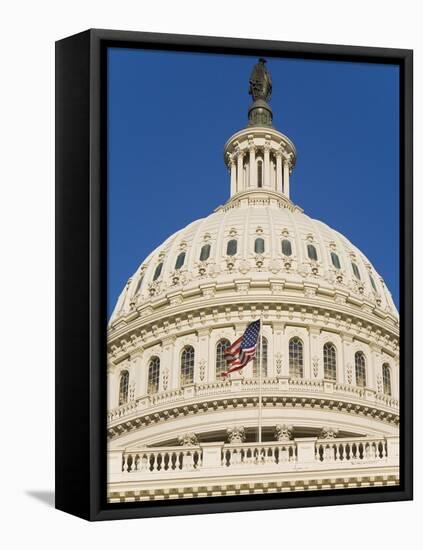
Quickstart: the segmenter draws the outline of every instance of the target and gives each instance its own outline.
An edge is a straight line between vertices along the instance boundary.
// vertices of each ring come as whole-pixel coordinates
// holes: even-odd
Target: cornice
[[[108,421],[108,439],[114,439],[132,431],[180,417],[184,417],[189,414],[204,414],[211,410],[218,411],[230,410],[240,408],[254,408],[258,406],[258,395],[238,394],[234,395],[223,393],[222,395],[200,396],[200,400],[185,400],[177,402],[171,402],[163,406],[149,407],[142,411],[137,411],[137,407],[135,402],[126,406],[129,413],[133,410],[133,414],[127,414],[120,418]],[[372,418],[390,424],[399,425],[399,413],[397,409],[381,405],[377,406],[368,401],[349,400],[344,397],[340,397],[335,394],[324,396],[310,393],[302,395],[282,394],[270,394],[265,387],[262,399],[263,407],[296,408],[321,409]]]

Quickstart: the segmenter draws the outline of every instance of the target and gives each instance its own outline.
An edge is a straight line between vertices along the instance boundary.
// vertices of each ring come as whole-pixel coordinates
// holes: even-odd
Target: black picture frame
[[[330,505],[408,500],[412,499],[413,468],[412,324],[412,195],[412,112],[413,54],[411,50],[316,44],[91,29],[56,42],[56,394],[56,508],[88,520],[100,520]],[[401,367],[400,412],[400,485],[389,487],[325,490],[317,492],[200,498],[190,500],[108,504],[106,500],[106,307],[107,272],[106,265],[107,240],[106,153],[107,118],[106,113],[106,50],[112,46],[177,51],[222,53],[229,54],[397,64],[400,70],[400,307]]]

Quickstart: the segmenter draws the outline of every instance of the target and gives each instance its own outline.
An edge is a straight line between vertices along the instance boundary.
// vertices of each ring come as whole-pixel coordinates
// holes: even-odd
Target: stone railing
[[[174,477],[184,477],[188,475],[220,476],[237,472],[241,475],[246,474],[313,470],[338,469],[357,467],[369,467],[376,464],[397,467],[399,463],[399,438],[393,436],[384,438],[350,438],[332,439],[302,438],[284,442],[244,443],[226,444],[221,442],[205,443],[188,447],[148,447],[127,451],[109,451],[109,481],[122,481],[128,476],[134,476],[139,480],[148,479],[152,476],[165,479],[169,476]]]
[[[202,450],[198,447],[170,447],[157,449],[149,448],[142,449],[138,451],[124,452],[122,455],[122,471],[127,472],[160,472],[164,474],[170,472],[192,471],[201,468],[202,464]]]
[[[292,463],[297,461],[297,447],[295,442],[287,442],[285,443],[253,444],[249,443],[235,444],[224,445],[222,449],[222,467],[226,468],[256,465],[282,465],[288,463]]]
[[[178,389],[170,390],[151,395],[146,395],[119,407],[113,409],[108,412],[108,422],[113,423],[122,419],[128,419],[141,413],[148,414],[148,410],[155,411],[167,407],[197,400],[203,402],[205,398],[234,397],[238,395],[242,397],[258,395],[259,391],[259,383],[258,379],[242,378],[235,378],[227,381],[217,381],[205,384],[192,384]],[[281,395],[298,396],[302,398],[308,396],[337,398],[357,403],[363,402],[376,407],[386,407],[398,411],[399,403],[397,399],[378,393],[373,390],[324,380],[298,379],[289,379],[285,377],[276,377],[274,378],[265,378],[262,383],[262,392],[263,398]]]
[[[316,442],[315,453],[316,461],[320,462],[331,463],[335,462],[339,463],[346,462],[352,463],[363,462],[384,461],[388,456],[388,451],[387,440],[383,438],[376,438],[346,439],[345,438],[332,440],[319,440]]]

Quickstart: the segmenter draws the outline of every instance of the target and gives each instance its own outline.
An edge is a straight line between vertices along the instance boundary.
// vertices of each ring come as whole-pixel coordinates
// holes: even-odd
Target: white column
[[[284,159],[283,164],[283,183],[284,193],[289,199],[290,194],[289,181],[289,161],[286,159]]]
[[[239,192],[243,190],[243,155],[242,151],[238,150],[237,155],[237,192]]]
[[[147,383],[145,375],[145,369],[143,369],[143,350],[139,350],[131,355],[132,363],[133,363],[132,367],[134,370],[135,392],[135,398],[145,395],[147,392]]]
[[[353,343],[353,336],[346,334],[342,334],[343,356],[344,360],[342,365],[339,366],[343,369],[343,375],[345,383],[355,385],[355,366],[354,355],[352,347]]]
[[[118,407],[118,397],[119,387],[118,389],[119,384],[118,371],[117,367],[113,367],[109,366],[107,370],[107,404],[108,410]]]
[[[340,384],[345,384],[346,382],[346,370],[345,363],[344,348],[344,344],[342,338],[341,339],[341,343],[337,347],[337,382]]]
[[[210,329],[202,329],[198,331],[198,359],[195,366],[196,369],[194,373],[194,382],[198,384],[201,383],[206,383],[208,380],[209,347],[210,341]]]
[[[377,377],[382,375],[381,359],[380,355],[381,351],[380,347],[370,343],[369,348],[370,351],[369,356],[369,366],[367,370],[367,379],[366,383],[367,387],[377,392]]]
[[[283,193],[284,192],[283,188],[282,177],[282,154],[279,150],[276,154],[276,191],[282,192]]]
[[[264,170],[263,187],[269,187],[270,185],[270,146],[267,144],[265,144],[264,153]]]
[[[273,357],[271,356],[268,357],[268,373],[270,377],[282,376],[283,358],[283,343],[284,323],[273,322],[272,325],[272,331]]]
[[[250,144],[249,147],[249,176],[250,174],[249,183],[249,188],[253,188],[257,187],[257,171],[255,157],[255,148],[254,144]]]
[[[310,369],[308,377],[305,371],[305,377],[313,379],[324,379],[324,369],[322,359],[320,336],[320,328],[309,326],[310,352],[310,359],[309,364]],[[317,377],[315,377],[314,368],[314,364],[316,361],[318,365]]]
[[[172,389],[177,389],[179,386],[179,381],[178,377],[179,371],[179,365],[175,365],[174,349],[175,337],[169,337],[163,340],[163,350],[161,355],[160,368],[160,391]]]
[[[232,197],[236,192],[236,164],[235,160],[234,155],[230,154],[229,156],[230,168],[231,185],[230,189],[231,195]]]

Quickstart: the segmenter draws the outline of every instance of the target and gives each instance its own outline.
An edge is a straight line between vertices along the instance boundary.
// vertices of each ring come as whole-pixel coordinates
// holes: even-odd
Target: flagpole
[[[258,429],[259,433],[258,442],[262,444],[262,378],[263,350],[262,343],[263,345],[263,330],[262,332],[263,325],[262,312],[260,315],[260,349],[259,372],[259,400],[258,415],[259,413],[258,422]]]

